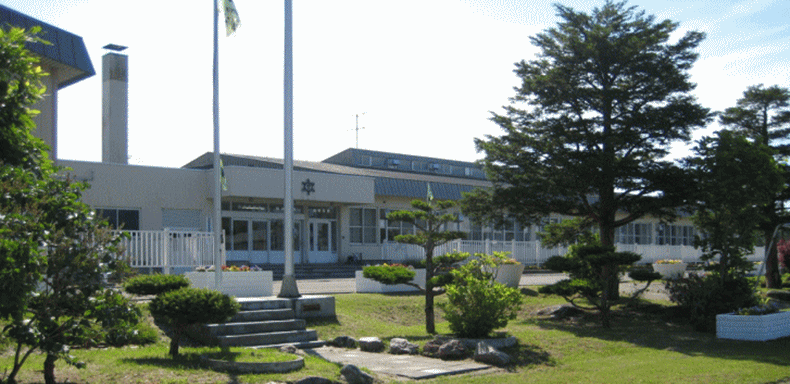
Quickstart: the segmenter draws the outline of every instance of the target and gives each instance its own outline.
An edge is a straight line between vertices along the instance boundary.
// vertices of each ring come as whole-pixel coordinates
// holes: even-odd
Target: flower
[[[757,305],[752,307],[744,308],[739,309],[734,312],[735,315],[756,316],[777,313],[781,310],[780,309],[776,302],[769,302],[771,303]]]
[[[670,259],[662,259],[657,261],[656,260],[655,264],[678,264],[682,263],[682,260]]]

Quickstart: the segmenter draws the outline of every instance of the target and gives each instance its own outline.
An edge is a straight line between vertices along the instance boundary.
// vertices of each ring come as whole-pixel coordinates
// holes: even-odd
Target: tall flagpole
[[[292,0],[285,0],[284,11],[285,40],[284,49],[284,180],[284,209],[285,213],[284,232],[285,262],[283,279],[278,297],[285,298],[295,298],[301,296],[298,291],[294,275],[293,234],[293,215],[294,205],[292,193],[293,149],[293,58],[292,35]]]
[[[221,199],[221,177],[219,135],[219,108],[218,75],[218,22],[219,14],[218,0],[213,0],[213,24],[214,28],[213,35],[213,133],[214,137],[213,150],[214,187],[213,210],[213,222],[212,227],[214,235],[214,256],[215,278],[215,288],[219,289],[222,281],[221,262]]]

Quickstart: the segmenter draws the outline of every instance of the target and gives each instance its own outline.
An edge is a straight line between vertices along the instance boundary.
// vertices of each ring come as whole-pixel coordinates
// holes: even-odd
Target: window
[[[479,241],[485,240],[504,241],[531,241],[531,228],[522,224],[514,219],[508,218],[503,226],[499,227],[491,226],[493,225],[482,226],[478,224],[472,223],[470,228],[469,239]]]
[[[621,226],[615,230],[615,243],[628,244],[652,244],[652,223],[629,223],[629,224]]]
[[[415,234],[415,227],[412,223],[397,221],[392,221],[387,219],[387,214],[393,211],[392,210],[384,209],[379,210],[380,215],[379,222],[380,242],[395,241],[395,236],[406,234]]]
[[[140,230],[139,219],[139,210],[123,209],[115,209],[101,208],[96,210],[96,214],[98,218],[101,218],[107,221],[113,229],[132,230]]]
[[[350,208],[350,242],[357,244],[376,244],[376,208]]]
[[[658,224],[656,230],[656,243],[659,245],[677,245],[694,246],[695,230],[693,226],[684,226],[678,225]]]

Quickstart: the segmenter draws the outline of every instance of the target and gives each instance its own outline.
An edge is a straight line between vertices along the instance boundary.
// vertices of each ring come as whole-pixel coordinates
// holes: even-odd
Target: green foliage
[[[602,326],[609,328],[609,314],[613,299],[611,289],[619,286],[619,273],[624,266],[628,266],[642,259],[639,255],[629,252],[616,252],[614,247],[606,246],[594,242],[590,244],[577,244],[571,247],[565,257],[557,256],[552,257],[544,264],[548,268],[555,271],[569,273],[572,279],[561,281],[553,285],[541,287],[540,292],[559,295],[575,306],[584,309],[597,309],[601,312]],[[581,306],[576,301],[582,297],[594,306],[590,308]]]
[[[171,339],[170,355],[177,356],[180,337],[187,326],[194,324],[220,323],[235,315],[241,307],[234,298],[213,290],[193,288],[182,288],[177,290],[164,292],[155,297],[149,305],[149,310],[155,319],[173,327],[174,335]]]
[[[136,339],[138,332],[136,328],[140,322],[142,314],[141,310],[126,297],[118,291],[111,289],[106,289],[100,294],[96,296],[92,302],[93,306],[93,316],[99,324],[103,331],[104,340],[107,344],[115,346],[121,346],[133,343]]]
[[[706,332],[715,332],[716,328],[715,319],[716,315],[733,312],[740,308],[751,307],[757,305],[759,301],[753,290],[751,282],[745,276],[722,276],[715,273],[702,277],[695,275],[690,275],[686,278],[667,281],[667,288],[670,294],[670,299],[678,305],[691,324],[696,330]]]
[[[676,215],[676,208],[682,204],[691,184],[683,182],[683,171],[664,159],[674,141],[690,141],[692,129],[707,123],[709,111],[698,104],[690,93],[694,88],[688,72],[697,57],[695,51],[705,34],[693,31],[672,38],[679,24],[667,20],[659,22],[623,2],[608,1],[588,14],[556,4],[560,24],[530,38],[539,51],[534,60],[516,63],[515,72],[521,81],[504,114],[493,114],[492,120],[504,130],[503,135],[476,139],[477,148],[485,153],[484,167],[494,187],[467,194],[462,204],[465,214],[483,222],[510,214],[523,223],[535,223],[552,213],[587,218],[599,226],[603,244],[613,245],[615,228],[646,215],[670,218]]]
[[[458,214],[447,212],[457,204],[450,200],[436,200],[430,199],[429,201],[413,200],[411,204],[413,210],[405,210],[390,212],[386,218],[391,221],[400,221],[409,223],[417,229],[416,234],[399,235],[395,237],[395,242],[418,245],[423,248],[425,252],[426,283],[424,288],[420,288],[425,294],[426,329],[428,333],[435,333],[434,304],[434,296],[444,293],[442,286],[449,280],[445,277],[440,277],[446,270],[446,265],[434,263],[433,254],[435,247],[439,246],[456,239],[462,239],[466,237],[466,233],[458,231],[452,231],[446,230],[448,223],[458,220]]]
[[[518,311],[523,303],[523,297],[518,289],[505,286],[495,281],[490,269],[500,263],[502,255],[492,255],[476,254],[476,258],[472,259],[466,264],[452,271],[453,283],[446,285],[448,301],[440,306],[445,312],[444,317],[450,324],[450,329],[460,337],[477,338],[487,337],[494,330],[506,326],[509,320],[515,319]]]
[[[693,207],[696,213],[691,219],[705,236],[699,237],[695,243],[703,249],[701,260],[708,261],[716,260],[719,274],[724,277],[750,272],[753,266],[744,256],[752,252],[758,236],[756,229],[767,220],[763,207],[771,203],[772,199],[785,184],[779,168],[772,156],[771,150],[763,144],[756,142],[751,142],[746,138],[728,131],[719,131],[716,137],[706,137],[700,140],[694,150],[697,156],[683,160],[698,187],[698,193],[694,196]]]
[[[30,109],[42,96],[44,90],[40,78],[45,74],[37,64],[38,59],[24,47],[28,43],[47,43],[35,36],[41,28],[21,29],[0,29],[0,103],[0,260],[0,317],[9,321],[3,332],[17,344],[11,371],[5,380],[15,383],[17,372],[34,351],[45,355],[43,371],[45,383],[55,383],[54,364],[60,359],[81,368],[84,364],[70,356],[69,345],[88,345],[96,338],[96,312],[91,310],[92,299],[101,293],[101,282],[105,272],[117,270],[121,265],[118,259],[118,237],[111,234],[107,227],[95,219],[93,211],[80,201],[82,192],[87,186],[56,175],[59,171],[47,157],[45,144],[33,135],[35,126],[31,117],[38,112]]]
[[[414,278],[415,274],[414,270],[404,266],[398,265],[392,265],[382,264],[384,265],[368,266],[363,268],[363,276],[383,284],[392,285],[403,284],[409,282]]]
[[[43,97],[45,89],[40,78],[45,75],[38,63],[40,58],[26,49],[25,44],[30,43],[50,44],[36,36],[40,31],[41,27],[33,27],[28,31],[18,28],[7,29],[4,25],[0,30],[0,64],[0,98],[0,158],[0,164],[23,168],[41,174],[41,167],[49,164],[46,153],[46,147],[42,140],[33,135],[35,126],[32,117],[39,112],[29,108]]]
[[[123,286],[125,291],[132,294],[145,295],[157,295],[162,293],[190,286],[189,280],[184,275],[174,275],[152,274],[150,275],[141,275],[133,277],[124,282]]]
[[[754,142],[770,147],[774,158],[778,162],[785,162],[790,154],[790,148],[787,144],[787,140],[790,136],[790,89],[775,85],[766,88],[761,84],[748,88],[737,102],[735,107],[727,108],[719,117],[720,123],[728,128],[747,137]],[[774,228],[781,224],[790,222],[790,213],[786,208],[786,203],[790,198],[790,189],[785,185],[779,192],[772,197],[771,202],[761,208],[767,220],[759,224],[759,229],[763,237],[765,244],[771,244]],[[767,284],[769,288],[780,288],[781,280],[776,252],[772,249],[769,253],[766,265]],[[780,169],[785,180],[790,180],[790,167],[783,165]]]
[[[593,222],[588,218],[577,217],[569,220],[563,220],[558,223],[550,223],[543,228],[543,231],[538,234],[540,238],[542,246],[546,248],[553,248],[559,246],[570,246],[577,243],[585,243],[589,244],[600,241],[599,235],[593,232]]]

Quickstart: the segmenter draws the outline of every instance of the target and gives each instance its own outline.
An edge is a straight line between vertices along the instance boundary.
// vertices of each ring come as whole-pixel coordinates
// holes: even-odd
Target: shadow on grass
[[[523,368],[529,366],[537,366],[541,365],[546,366],[556,366],[557,362],[548,352],[535,345],[526,345],[521,343],[511,347],[502,349],[502,351],[508,354],[512,359],[510,363],[503,368],[511,372],[515,372],[519,368]]]
[[[545,329],[557,330],[570,333],[582,338],[594,338],[610,341],[627,342],[642,347],[676,352],[691,356],[701,355],[732,360],[747,360],[783,366],[790,366],[790,362],[787,358],[787,350],[790,350],[790,337],[766,342],[757,342],[717,339],[715,334],[698,332],[680,318],[676,307],[668,307],[641,300],[632,305],[622,307],[612,311],[611,329],[603,328],[600,324],[600,316],[596,313],[586,313],[581,316],[564,320],[555,320],[544,318],[533,318],[522,321],[526,324],[533,324]]]

